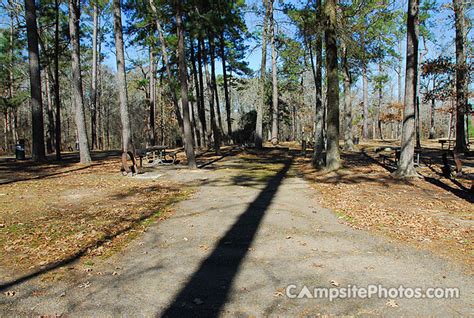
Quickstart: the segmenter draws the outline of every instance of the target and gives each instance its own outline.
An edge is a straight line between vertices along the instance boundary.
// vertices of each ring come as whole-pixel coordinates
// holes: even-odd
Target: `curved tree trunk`
[[[339,139],[339,85],[338,70],[337,47],[337,38],[336,31],[337,27],[336,12],[336,0],[326,0],[325,7],[325,13],[327,21],[327,25],[325,30],[326,58],[327,96],[327,141],[326,164],[326,169],[330,171],[338,169],[340,166]]]
[[[397,169],[394,173],[395,177],[403,178],[417,176],[417,173],[414,167],[414,159],[413,161],[415,142],[415,116],[417,79],[418,59],[418,45],[419,23],[418,18],[419,0],[409,0],[408,5],[407,28],[406,70],[405,83],[405,103],[401,142],[401,151]]]
[[[35,161],[42,161],[46,159],[45,152],[43,118],[43,111],[41,89],[41,83],[39,57],[38,36],[37,30],[36,11],[35,0],[25,0],[25,8],[26,12],[25,17],[27,29],[28,51],[29,61],[30,89],[31,97],[30,102],[32,110],[32,159]]]
[[[83,97],[80,57],[80,33],[79,29],[80,15],[80,0],[69,0],[69,27],[72,45],[71,56],[72,62],[73,94],[76,114],[75,115],[78,138],[79,144],[80,162],[84,164],[91,162],[85,119]]]

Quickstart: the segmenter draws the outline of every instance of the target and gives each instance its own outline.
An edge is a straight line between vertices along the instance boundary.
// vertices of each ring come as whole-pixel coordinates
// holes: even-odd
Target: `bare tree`
[[[397,169],[394,173],[394,177],[404,178],[417,176],[418,175],[414,167],[414,159],[413,161],[415,142],[415,115],[417,79],[418,61],[418,46],[419,24],[418,16],[419,10],[419,0],[409,0],[408,4],[407,25],[407,38],[406,61],[405,92],[405,102],[401,141],[401,153]]]
[[[25,15],[27,30],[29,65],[31,102],[32,114],[32,157],[34,161],[42,161],[46,158],[45,154],[44,135],[42,98],[41,89],[41,80],[40,71],[39,56],[38,37],[36,15],[36,8],[34,0],[25,0],[25,5],[26,15]]]

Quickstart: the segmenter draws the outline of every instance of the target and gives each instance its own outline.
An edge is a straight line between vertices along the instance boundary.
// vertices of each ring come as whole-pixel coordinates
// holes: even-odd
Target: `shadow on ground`
[[[203,261],[198,269],[166,309],[161,317],[203,316],[210,317],[217,317],[228,298],[231,290],[233,281],[251,245],[265,214],[283,179],[291,166],[292,158],[286,158],[283,166],[273,177],[269,178],[265,187],[234,224],[219,241],[210,256]]]

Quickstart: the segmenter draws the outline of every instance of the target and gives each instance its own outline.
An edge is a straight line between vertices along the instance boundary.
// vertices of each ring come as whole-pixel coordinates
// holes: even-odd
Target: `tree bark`
[[[91,112],[91,148],[93,149],[97,148],[97,91],[97,71],[98,59],[97,55],[98,39],[98,30],[99,26],[98,9],[97,1],[93,1],[93,25],[92,48],[92,63],[91,86],[90,92]]]
[[[435,99],[433,98],[431,99],[430,118],[430,124],[429,139],[434,139],[435,137],[435,105],[436,107]]]
[[[120,114],[122,129],[122,152],[125,153],[132,150],[133,155],[135,151],[132,138],[131,127],[128,108],[128,98],[125,65],[123,34],[120,0],[113,0],[113,12],[114,34],[116,52],[117,74],[117,84],[119,92],[120,108]],[[128,167],[124,167],[128,173]]]
[[[44,136],[43,115],[43,111],[41,89],[41,82],[39,58],[38,35],[37,30],[36,11],[35,0],[25,0],[25,16],[27,31],[28,51],[29,61],[30,89],[31,97],[30,102],[32,110],[32,157],[33,161],[42,161],[46,159],[45,153]]]
[[[382,141],[384,139],[382,130],[381,113],[382,109],[383,91],[382,82],[378,87],[378,102],[376,116],[378,117],[376,118],[378,133],[379,133],[379,137]],[[383,76],[383,69],[381,63],[379,63],[378,68],[379,76]]]
[[[54,97],[56,110],[55,119],[55,140],[56,160],[61,160],[61,105],[60,94],[59,71],[59,13],[60,7],[59,0],[55,0],[55,21],[54,44],[54,82]]]
[[[232,139],[232,130],[231,109],[231,105],[229,92],[229,88],[227,74],[226,64],[225,51],[224,35],[222,32],[220,39],[220,52],[222,64],[223,74],[223,80],[224,90],[226,114],[227,130],[227,135],[230,140]]]
[[[408,4],[407,25],[406,71],[405,82],[405,104],[401,140],[401,151],[397,169],[394,173],[394,177],[402,178],[413,177],[418,175],[414,167],[414,159],[413,161],[415,142],[415,116],[417,79],[418,61],[418,46],[419,24],[418,18],[419,0],[409,0]]]
[[[48,154],[53,153],[53,149],[54,127],[54,120],[52,104],[51,91],[48,69],[44,72],[45,88],[46,97],[47,105],[47,121],[46,146],[46,150]]]
[[[363,92],[363,119],[362,132],[362,136],[363,140],[368,139],[368,123],[369,113],[368,108],[369,110],[368,86],[367,65],[367,63],[365,55],[365,40],[364,33],[362,33],[361,45],[362,55],[362,70]]]
[[[178,38],[178,58],[179,74],[181,85],[181,96],[183,116],[184,140],[184,145],[189,168],[193,169],[197,168],[195,157],[191,127],[189,114],[188,95],[187,72],[186,70],[185,51],[184,27],[182,19],[181,5],[180,0],[176,0],[176,19]]]
[[[207,55],[205,49],[204,42],[202,39],[200,42],[201,48],[203,55],[203,60],[205,72],[207,86],[208,94],[210,95],[208,99],[209,99],[210,114],[210,120],[211,128],[213,136],[214,148],[217,154],[220,155],[220,132],[217,126],[215,113],[214,106],[214,91],[212,87],[211,80],[209,73],[207,61]]]
[[[222,120],[221,116],[219,99],[218,94],[218,89],[216,80],[215,67],[215,55],[214,36],[210,35],[208,40],[209,44],[210,59],[211,75],[211,79],[212,89],[214,90],[215,102],[217,117],[219,126],[219,130],[222,136],[223,131]]]
[[[200,93],[199,95],[200,107],[198,110],[198,114],[201,124],[203,130],[202,135],[203,141],[203,145],[207,146],[207,137],[208,135],[207,130],[207,126],[205,110],[204,93],[204,83],[202,67],[202,52],[199,38],[198,40],[197,47],[197,59],[199,79],[199,89]]]
[[[79,29],[80,13],[80,0],[69,0],[69,27],[72,46],[71,55],[72,65],[73,91],[73,95],[76,114],[75,115],[79,145],[80,161],[83,165],[91,162],[91,158],[89,150],[89,145],[85,121],[83,96],[80,56],[80,33]]]
[[[278,101],[279,94],[278,91],[277,62],[277,55],[275,41],[275,26],[273,12],[273,6],[274,0],[269,0],[270,12],[269,18],[270,20],[270,26],[271,36],[270,40],[271,44],[272,68],[272,135],[271,141],[273,145],[278,145],[278,125],[279,118],[278,110],[279,112]]]
[[[148,126],[149,134],[148,138],[150,146],[154,146],[156,143],[155,114],[156,110],[156,83],[155,79],[156,67],[154,50],[154,46],[152,43],[149,48],[150,69],[149,70],[150,74],[149,75],[149,115]]]
[[[353,138],[352,133],[352,109],[351,86],[352,82],[347,56],[347,47],[343,43],[342,53],[343,51],[343,56],[342,63],[343,61],[344,89],[344,149],[350,151],[354,150]]]
[[[313,166],[317,168],[322,168],[324,165],[323,152],[325,147],[324,142],[323,132],[324,126],[324,111],[322,99],[322,39],[321,32],[318,32],[316,36],[315,51],[316,49],[316,59],[315,82],[316,99],[315,110],[315,143],[313,156],[312,161]],[[321,20],[322,16],[322,7],[321,0],[316,0],[316,13],[319,19],[317,20]]]
[[[198,128],[197,134],[199,138],[198,137],[197,143],[199,147],[205,146],[206,143],[205,138],[205,133],[206,133],[204,129],[205,125],[205,117],[204,112],[201,119],[201,112],[203,112],[204,103],[202,102],[201,96],[203,92],[200,88],[201,83],[199,81],[199,77],[203,74],[198,74],[198,71],[196,65],[196,61],[194,49],[194,40],[191,40],[191,64],[193,72],[193,76],[195,92],[196,96],[197,116],[199,120],[199,124],[195,119],[194,110],[193,113],[193,120]],[[202,68],[200,72],[202,73]]]
[[[327,69],[326,73],[327,81],[327,139],[326,165],[326,169],[330,171],[338,169],[340,166],[339,139],[339,85],[338,70],[337,47],[337,34],[336,36],[337,22],[336,13],[337,7],[336,0],[326,0],[325,7],[326,23],[327,23],[325,32],[326,54],[326,65]]]
[[[456,50],[456,139],[455,152],[466,152],[467,150],[465,127],[465,116],[467,109],[467,93],[468,89],[465,42],[465,28],[464,5],[462,0],[453,0],[453,3],[455,15],[455,24],[456,34],[455,38]]]
[[[256,112],[257,110],[256,127],[255,136],[254,140],[256,148],[261,149],[263,141],[263,114],[265,99],[265,88],[266,66],[267,44],[267,36],[268,28],[267,23],[270,11],[268,0],[263,0],[263,4],[265,9],[265,15],[263,20],[262,43],[261,63],[260,72],[259,90],[260,98],[257,107]]]

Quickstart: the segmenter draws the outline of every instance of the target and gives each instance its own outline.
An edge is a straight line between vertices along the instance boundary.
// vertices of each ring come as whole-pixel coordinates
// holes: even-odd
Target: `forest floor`
[[[309,168],[308,162],[294,151],[273,149],[262,153],[238,151],[219,157],[207,157],[196,171],[176,166],[160,167],[133,178],[119,177],[115,171],[108,176],[107,162],[87,181],[87,171],[97,169],[92,167],[75,172],[71,184],[96,189],[97,197],[88,202],[106,206],[115,204],[120,217],[134,215],[134,210],[148,204],[146,211],[170,210],[152,219],[140,229],[142,233],[114,250],[105,244],[99,254],[93,253],[38,276],[11,283],[0,277],[0,313],[7,315],[55,315],[68,314],[86,316],[116,315],[141,316],[222,316],[245,317],[255,316],[360,315],[386,316],[439,315],[443,316],[468,315],[472,310],[473,278],[467,262],[472,243],[463,231],[471,225],[472,204],[466,206],[448,193],[433,194],[434,198],[406,196],[408,192],[431,193],[435,188],[425,188],[424,184],[389,181],[387,173],[377,168],[379,164],[345,155],[346,167],[337,175],[322,176]],[[285,296],[285,287],[289,285],[332,288],[357,285],[380,284],[386,287],[456,287],[460,289],[460,299],[390,299],[385,298],[315,299],[291,299]],[[87,238],[90,234],[87,219],[91,215],[112,213],[84,210],[79,203],[80,188],[68,189],[67,174],[56,180],[54,176],[42,179],[52,183],[34,190],[35,199],[46,196],[61,198],[63,204],[71,194],[69,210],[80,214],[70,218],[60,209],[68,221],[55,227],[86,218],[86,226],[81,233]],[[440,257],[426,248],[427,242],[435,242],[440,248],[455,249],[450,259]],[[0,231],[19,222],[18,213],[25,213],[22,205],[4,224]],[[102,172],[106,181],[104,187],[116,192],[116,196],[93,184]],[[345,171],[355,174],[355,165],[364,163],[358,176],[346,181]],[[438,223],[449,222],[453,236]],[[5,186],[25,185],[38,179],[9,184]],[[125,188],[132,189],[126,197],[121,196]],[[429,201],[433,201],[432,209],[424,212]],[[2,186],[1,193],[15,192]],[[374,201],[385,201],[386,205],[376,206]],[[368,173],[380,175],[370,181]],[[344,201],[344,196],[350,195],[355,199]],[[421,203],[407,203],[417,197]],[[359,201],[365,202],[366,213]],[[171,207],[167,204],[180,200]],[[21,201],[27,209],[27,200]],[[335,210],[336,214],[322,205]]]
[[[344,223],[354,228],[369,230],[412,245],[429,250],[448,259],[455,259],[465,265],[474,274],[474,190],[470,189],[472,181],[462,178],[447,178],[442,175],[442,152],[434,142],[424,144],[420,159],[421,163],[417,170],[421,178],[405,181],[396,180],[389,175],[396,167],[393,156],[387,160],[381,157],[385,154],[377,153],[374,149],[398,143],[378,141],[359,145],[359,151],[341,153],[344,164],[342,169],[328,174],[316,171],[311,166],[309,155],[305,158],[299,157],[297,163],[303,175],[319,193],[319,202],[324,206],[334,211]],[[463,160],[463,171],[465,175],[474,175],[474,159]]]

